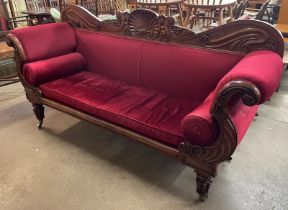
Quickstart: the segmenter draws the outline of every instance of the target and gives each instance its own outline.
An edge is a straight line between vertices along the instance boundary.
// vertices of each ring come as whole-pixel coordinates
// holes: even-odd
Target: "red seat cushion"
[[[23,72],[24,77],[29,84],[37,86],[37,85],[53,80],[68,76],[77,72],[85,70],[86,66],[86,61],[83,56],[79,53],[72,53],[64,55],[44,60],[34,62],[30,63],[24,65]]]
[[[123,82],[108,79],[97,74],[84,71],[68,77],[43,84],[40,87],[45,97],[50,98],[95,116],[123,126],[132,130],[170,145],[176,145],[185,140],[181,130],[181,121],[185,115],[191,112],[198,104],[187,100],[177,98],[165,93],[151,89],[129,85]]]

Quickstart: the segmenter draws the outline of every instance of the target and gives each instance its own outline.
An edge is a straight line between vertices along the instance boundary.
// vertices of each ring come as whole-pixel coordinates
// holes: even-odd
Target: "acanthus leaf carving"
[[[201,46],[205,48],[220,49],[231,51],[238,52],[246,54],[256,50],[260,50],[264,49],[273,51],[277,53],[281,56],[283,56],[284,48],[283,40],[281,34],[272,26],[264,22],[253,20],[238,20],[240,21],[235,21],[195,35],[189,42],[192,45],[196,45],[200,43]]]

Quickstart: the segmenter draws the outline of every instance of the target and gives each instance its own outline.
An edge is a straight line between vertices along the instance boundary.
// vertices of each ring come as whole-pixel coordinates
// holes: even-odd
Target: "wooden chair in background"
[[[269,15],[268,9],[268,5],[270,1],[271,0],[268,0],[264,2],[260,8],[261,9],[247,8],[246,9],[244,13],[244,14],[248,15],[248,19],[264,20],[263,19],[263,18],[266,12],[267,15]]]
[[[101,14],[114,14],[115,12],[115,1],[113,0],[81,0],[81,5],[93,14],[97,16],[98,16]]]
[[[234,20],[236,20],[240,18],[240,17],[244,15],[244,12],[246,8],[247,8],[249,3],[248,0],[244,0],[246,1],[242,1],[238,3],[237,3],[233,10],[233,16]]]
[[[25,2],[27,10],[41,11],[46,10],[44,9],[48,7],[48,2],[45,0],[25,0]]]
[[[81,0],[81,1],[80,5],[86,9],[93,14],[97,16],[98,14],[97,8],[97,4],[95,0]]]
[[[233,7],[234,9],[237,2],[238,1],[216,0],[188,0],[184,1],[184,6],[188,7],[188,16],[190,16],[191,29],[196,25],[200,23],[201,25],[200,29],[206,29],[213,28],[226,23],[232,21],[233,17]],[[189,15],[190,12],[193,15]]]
[[[124,11],[128,9],[128,8],[126,0],[115,0],[115,7],[116,11]]]

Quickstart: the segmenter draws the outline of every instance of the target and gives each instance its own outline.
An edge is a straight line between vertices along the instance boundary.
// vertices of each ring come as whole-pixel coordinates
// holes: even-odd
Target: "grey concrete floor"
[[[198,202],[196,190],[195,175],[192,169],[183,165],[174,159],[145,146],[128,140],[121,136],[46,107],[46,116],[43,130],[36,129],[36,121],[31,106],[25,98],[22,87],[19,83],[0,88],[0,210],[9,210],[82,209],[152,209],[211,209],[215,210],[250,209],[288,209],[288,77],[287,72],[283,78],[280,90],[272,99],[260,108],[259,115],[254,121],[243,141],[234,154],[232,162],[224,164],[218,176],[214,181],[207,201],[203,203]]]

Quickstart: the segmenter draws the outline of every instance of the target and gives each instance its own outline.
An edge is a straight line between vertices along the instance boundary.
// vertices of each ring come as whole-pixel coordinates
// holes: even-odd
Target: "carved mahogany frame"
[[[230,159],[237,146],[237,132],[230,117],[228,106],[230,98],[235,96],[241,98],[244,104],[248,106],[252,106],[258,104],[261,99],[260,89],[248,81],[239,80],[231,81],[218,91],[212,106],[210,112],[215,121],[218,126],[219,133],[213,145],[205,146],[193,145],[189,139],[181,143],[178,148],[172,147],[122,127],[95,117],[44,97],[39,88],[29,85],[23,77],[22,68],[26,58],[25,52],[19,40],[13,34],[9,34],[7,43],[15,48],[15,56],[19,77],[25,89],[27,99],[32,103],[34,112],[39,122],[38,128],[41,128],[44,116],[44,109],[43,104],[79,118],[112,130],[129,138],[147,145],[177,158],[185,164],[194,168],[197,175],[197,190],[201,200],[207,199],[209,187],[213,178],[217,176],[217,171],[221,163]],[[119,36],[128,36],[137,39],[146,39],[158,42],[172,43],[192,47],[208,48],[212,50],[218,50],[225,51],[229,53],[237,53],[246,54],[250,52],[262,49],[270,50],[275,52],[282,56],[284,48],[282,36],[275,28],[263,22],[250,20],[236,21],[199,34],[195,34],[191,31],[174,25],[174,21],[171,17],[160,16],[151,10],[141,9],[136,10],[130,13],[117,13],[117,20],[102,21],[82,7],[74,5],[65,5],[62,14],[62,21],[66,22],[75,28],[106,33],[110,33]]]

